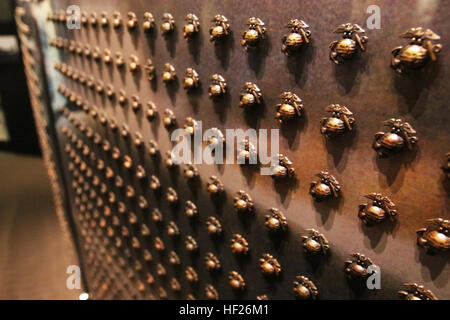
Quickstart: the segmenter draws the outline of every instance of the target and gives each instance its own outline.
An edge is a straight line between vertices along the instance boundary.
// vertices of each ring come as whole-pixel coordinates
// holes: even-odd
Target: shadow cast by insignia
[[[288,246],[291,237],[291,233],[288,227],[284,230],[270,231],[267,234],[277,252],[282,255],[284,249]]]
[[[276,291],[279,285],[284,282],[285,278],[283,272],[282,272],[277,275],[269,275],[263,274],[263,277],[266,283],[267,289],[269,292],[275,296],[276,295]]]
[[[370,290],[367,288],[366,279],[355,279],[347,278],[347,282],[352,294],[353,294],[355,300],[356,299],[369,299],[370,296],[376,295],[377,290]]]
[[[317,277],[320,277],[325,271],[327,263],[331,260],[332,254],[333,253],[329,251],[324,254],[320,253],[316,254],[312,254],[307,252],[304,252],[305,258],[308,262],[311,267],[311,270],[313,270],[313,274]]]
[[[302,47],[297,51],[286,56],[286,65],[288,72],[294,76],[294,80],[296,84],[297,84],[302,88],[306,82],[308,73],[306,67],[313,59],[316,49],[312,40],[309,45]]]
[[[357,143],[358,139],[358,132],[355,126],[352,131],[347,132],[344,134],[339,136],[328,138],[324,138],[324,143],[329,155],[331,155],[333,159],[334,167],[340,172],[345,170],[348,157],[348,149],[354,148]]]
[[[276,193],[280,196],[280,200],[286,207],[288,205],[290,201],[290,197],[291,197],[295,190],[297,190],[299,186],[299,182],[297,178],[293,177],[294,178],[288,178],[281,180],[277,179],[273,179],[274,188]]]
[[[150,85],[150,87],[152,91],[156,92],[158,88],[158,83],[156,73],[152,80],[148,80],[148,81]]]
[[[165,83],[167,93],[171,101],[173,106],[176,106],[176,96],[180,86],[178,77],[175,77],[172,81]]]
[[[338,84],[340,85],[344,92],[344,94],[348,94],[355,88],[355,84],[359,89],[359,83],[357,80],[358,75],[364,72],[368,72],[368,67],[370,56],[362,52],[358,52],[352,59],[345,60],[342,64],[334,64],[334,76]]]
[[[117,39],[121,48],[123,47],[123,42],[124,28],[122,27],[118,28],[116,28],[114,33],[117,35]]]
[[[222,67],[226,70],[228,69],[230,60],[231,52],[233,51],[234,45],[234,39],[231,33],[230,34],[219,41],[214,42],[214,49],[216,57],[220,62]]]
[[[248,186],[251,188],[255,185],[255,179],[259,173],[261,171],[259,171],[261,167],[259,163],[255,164],[246,164],[240,165],[240,169],[242,173],[242,174],[246,180]]]
[[[289,121],[284,121],[280,126],[280,132],[283,137],[287,140],[289,147],[292,151],[296,151],[298,146],[300,142],[297,136],[302,131],[306,130],[308,122],[308,116],[306,112],[303,112],[301,116],[296,118]]]
[[[151,162],[153,166],[153,171],[154,169],[155,173],[159,174],[160,170],[160,168],[162,157],[160,151],[157,151],[156,154],[152,155],[149,155]]]
[[[203,95],[204,89],[203,91],[203,87],[200,82],[199,86],[196,87],[186,92],[188,100],[193,109],[194,113],[194,114],[198,114],[199,105],[200,105]]]
[[[337,213],[339,213],[344,203],[344,196],[342,192],[341,191],[338,198],[334,198],[327,200],[322,201],[318,201],[314,200],[311,196],[311,200],[316,211],[319,212],[320,220],[321,218],[321,223],[325,226],[329,219]],[[328,229],[332,227],[327,228]]]
[[[110,44],[111,33],[112,29],[110,25],[108,23],[108,25],[101,28],[104,34],[106,42],[108,43],[106,44]]]
[[[248,108],[244,107],[243,111],[244,117],[246,121],[249,125],[250,127],[255,129],[259,129],[260,120],[265,117],[266,110],[266,106],[264,101],[261,102],[261,103]]]
[[[213,246],[217,254],[221,254],[224,247],[224,243],[226,242],[223,232],[221,234],[209,235],[210,238]]]
[[[385,158],[379,156],[374,153],[375,159],[374,161],[379,173],[379,178],[384,177],[386,183],[389,188],[394,188],[395,190],[399,190],[403,184],[405,176],[405,170],[413,165],[414,162],[416,162],[420,159],[420,155],[419,148],[415,148],[412,150],[406,150],[403,152],[395,154],[391,154]],[[383,181],[380,181],[380,184],[383,185]],[[398,174],[402,173],[402,175]]]
[[[151,54],[154,55],[156,50],[155,42],[158,36],[158,32],[157,32],[156,28],[151,28],[151,29],[144,32],[148,45],[150,49]]]
[[[447,286],[450,279],[450,273],[442,273],[446,265],[450,264],[450,252],[446,252],[438,254],[433,254],[427,253],[424,248],[417,247],[416,256],[417,261],[419,261],[422,267],[422,273],[425,279],[431,276],[431,280],[438,286],[438,278],[442,277],[444,278],[439,279],[439,286]]]
[[[251,266],[253,259],[251,251],[246,254],[236,254],[235,257],[237,265],[240,267],[241,271],[245,272],[249,266]]]
[[[199,191],[201,187],[201,181],[200,177],[196,177],[188,180],[187,183],[194,199],[198,199]]]
[[[192,230],[192,234],[195,236],[199,236],[198,235],[199,228],[201,228],[201,226],[199,226],[199,218],[197,213],[196,215],[189,217],[188,222]]]
[[[387,235],[391,235],[395,236],[396,231],[400,229],[400,221],[390,221],[388,220],[376,225],[369,225],[371,226],[365,224],[361,221],[360,227],[361,231],[364,235],[367,241],[363,241],[368,245],[368,248],[373,250],[378,253],[380,253],[384,251],[387,244]]]
[[[226,191],[224,191],[217,194],[210,194],[210,197],[215,209],[217,214],[221,215],[226,204],[227,194],[226,196]]]
[[[141,68],[139,68],[132,72],[132,78],[138,92],[139,90],[140,92],[140,85],[142,77],[142,72]]]
[[[160,204],[161,204],[161,200],[163,197],[163,193],[161,188],[157,188],[159,189],[153,190],[154,199],[155,198],[157,203]]]
[[[108,74],[110,79],[113,80],[114,78],[114,70],[112,66],[108,68]]]
[[[189,52],[193,58],[195,64],[199,64],[201,59],[201,50],[203,43],[203,38],[200,34],[196,33],[192,38],[187,39],[188,43],[188,48]]]
[[[214,105],[214,109],[217,114],[218,114],[220,122],[222,123],[226,123],[228,109],[231,107],[231,96],[229,92],[227,91],[226,93],[216,98],[211,99]]]
[[[247,56],[249,66],[252,71],[257,79],[261,79],[263,77],[265,69],[265,61],[269,53],[270,49],[270,43],[267,38],[261,41],[256,48],[249,48],[247,52],[248,58]]]
[[[422,69],[416,70],[406,70],[401,76],[393,71],[393,86],[398,96],[399,113],[403,114],[411,113],[416,118],[425,112],[426,103],[430,88],[432,87],[440,72],[440,67],[439,63],[428,63],[428,66],[424,66]],[[421,103],[418,103],[420,99]]]
[[[166,50],[168,51],[171,58],[175,58],[176,54],[176,46],[179,37],[177,28],[175,27],[173,30],[168,33],[164,35],[163,35],[165,39],[166,43]]]
[[[443,191],[442,193],[447,195],[450,199],[450,178],[448,178],[445,176],[444,175],[441,182]]]
[[[126,83],[126,72],[125,67],[122,67],[118,68],[118,71],[120,79],[123,85]]]
[[[176,166],[168,169],[171,180],[175,187],[178,186],[179,177],[180,173],[180,169],[179,166]]]
[[[128,28],[129,35],[130,33],[130,38],[134,49],[137,50],[139,46],[139,41],[141,34],[140,28],[136,27],[137,28],[129,29]]]

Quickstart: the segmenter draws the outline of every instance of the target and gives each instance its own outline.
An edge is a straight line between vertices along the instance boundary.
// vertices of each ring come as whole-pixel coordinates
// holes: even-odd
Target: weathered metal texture
[[[179,126],[188,115],[203,121],[203,128],[217,127],[222,130],[236,128],[281,128],[280,152],[292,159],[298,179],[296,183],[278,182],[267,176],[260,176],[259,170],[235,165],[212,166],[198,165],[202,187],[187,184],[181,175],[169,173],[162,163],[158,164],[143,158],[150,172],[158,173],[163,187],[174,186],[181,201],[179,210],[171,210],[165,201],[144,189],[151,207],[159,207],[167,218],[176,222],[183,236],[176,240],[167,237],[166,229],[149,222],[153,236],[161,236],[169,249],[178,251],[183,267],[176,269],[167,264],[167,255],[154,253],[154,261],[147,268],[155,275],[156,283],[149,291],[157,295],[157,287],[167,285],[172,276],[179,278],[182,289],[177,295],[166,286],[170,298],[184,298],[191,292],[198,298],[204,298],[203,288],[210,282],[217,289],[221,298],[252,298],[265,293],[271,299],[293,298],[292,283],[297,275],[305,275],[316,284],[322,299],[396,298],[404,282],[413,281],[423,284],[441,298],[449,298],[449,274],[448,255],[430,256],[417,246],[415,230],[422,227],[427,219],[438,217],[449,219],[449,185],[440,168],[450,145],[449,79],[450,3],[443,1],[381,1],[381,30],[365,30],[369,40],[366,51],[338,66],[330,61],[328,43],[341,37],[331,32],[338,25],[349,21],[365,27],[369,2],[359,1],[161,1],[97,1],[52,1],[53,11],[78,3],[85,12],[120,11],[125,22],[127,11],[134,11],[140,21],[146,10],[155,16],[157,29],[147,35],[141,29],[83,28],[79,31],[70,31],[57,25],[57,35],[120,52],[127,58],[136,53],[142,65],[150,57],[156,69],[156,80],[149,83],[142,74],[133,77],[128,70],[118,74],[117,68],[62,55],[61,60],[127,92],[128,96],[138,94],[144,104],[149,99],[157,105],[161,115],[166,106],[174,110]],[[407,43],[397,35],[414,26],[429,28],[441,35],[442,50],[435,65],[428,65],[424,70],[399,76],[389,67],[392,48]],[[372,149],[373,133],[384,130],[382,121],[391,118],[402,118],[416,128],[419,139],[417,150],[381,160]],[[91,101],[117,119],[119,124],[127,123],[131,132],[141,131],[145,141],[157,139],[162,153],[172,148],[167,131],[158,121],[149,124],[141,114],[109,104],[92,94],[87,94]],[[345,259],[353,252],[362,252],[381,268],[382,289],[375,293],[348,282],[343,271]],[[363,196],[373,191],[387,195],[397,205],[397,224],[388,223],[370,228],[364,226],[358,218],[358,205],[367,202]],[[326,142],[320,133],[320,121],[326,114],[325,107],[333,103],[345,104],[354,114],[357,123],[352,133]],[[281,51],[281,37],[288,32],[284,25],[292,18],[304,19],[311,27],[311,43],[300,51],[299,57],[287,57]],[[308,193],[309,185],[319,171],[327,171],[336,176],[342,187],[339,201],[316,204]],[[303,99],[305,113],[299,121],[281,126],[273,116],[282,91],[292,91]],[[252,15],[265,22],[267,38],[262,47],[247,53],[240,45],[241,33]],[[309,227],[325,234],[330,243],[330,255],[313,260],[303,252],[301,237]],[[246,112],[239,108],[239,95],[246,81],[256,83],[263,93],[264,105],[259,109]],[[264,216],[271,207],[280,208],[288,219],[289,231],[281,236],[270,236],[264,227]],[[209,28],[214,14],[223,14],[229,21],[233,35],[222,44],[214,45],[209,42]],[[283,269],[278,279],[266,280],[259,270],[258,260],[265,251],[276,257]],[[235,213],[232,204],[234,193],[242,189],[249,193],[255,204],[255,214],[247,216]],[[215,73],[223,75],[228,83],[228,93],[215,103],[207,98],[210,76]],[[209,175],[218,175],[226,189],[226,198],[218,204],[211,200],[204,187]],[[198,38],[188,43],[183,37],[182,27],[187,13],[197,14],[201,24]],[[184,72],[189,66],[198,72],[202,86],[197,93],[187,95],[182,86]],[[251,248],[245,258],[236,258],[229,248],[229,240],[234,233],[243,234]],[[213,242],[206,231],[205,222],[210,214],[219,217],[224,230],[224,236]],[[235,269],[246,279],[247,289],[236,294],[227,282],[227,274]],[[170,12],[175,17],[176,29],[169,37],[162,37],[159,27],[164,12]],[[204,267],[204,256],[210,250],[221,258],[222,271],[214,275]],[[175,66],[178,78],[175,83],[165,86],[161,80],[161,72],[166,61]],[[184,214],[182,206],[186,200],[195,201],[199,211],[199,219],[192,223]],[[199,253],[194,255],[183,250],[184,235],[193,235],[199,244]],[[191,265],[197,270],[200,282],[193,286],[186,282],[183,269]],[[160,258],[168,273],[166,281],[156,276],[155,267]],[[140,221],[149,221],[149,213],[136,210]],[[89,284],[96,277],[85,267]],[[133,148],[120,141],[122,151]],[[135,150],[130,151],[137,160],[141,155]],[[126,289],[117,296],[128,298]],[[60,119],[57,124],[60,128],[66,120]],[[68,80],[63,80],[68,88],[73,84]]]

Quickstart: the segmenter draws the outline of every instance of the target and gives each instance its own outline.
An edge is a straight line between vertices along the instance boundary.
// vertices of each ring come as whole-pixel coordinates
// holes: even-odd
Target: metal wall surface
[[[157,140],[162,156],[172,145],[168,132],[161,122],[164,108],[173,109],[180,127],[188,115],[203,122],[203,128],[280,128],[280,151],[291,159],[297,175],[297,182],[276,182],[270,177],[260,175],[258,169],[235,165],[198,165],[201,180],[192,186],[183,178],[183,166],[175,171],[167,169],[161,160],[155,160],[83,112],[69,106],[76,118],[90,126],[103,137],[146,168],[148,174],[159,175],[163,192],[158,195],[101,151],[100,147],[83,138],[83,142],[149,201],[149,208],[142,210],[109,181],[108,185],[118,198],[111,206],[116,215],[115,204],[122,199],[137,216],[139,223],[147,223],[152,233],[149,238],[138,236],[141,248],[133,248],[128,236],[110,265],[100,255],[94,266],[88,263],[83,267],[91,293],[99,298],[158,298],[160,286],[166,290],[169,298],[186,298],[190,293],[197,298],[205,298],[204,287],[211,283],[223,299],[241,298],[250,300],[265,293],[271,299],[293,299],[292,283],[297,275],[305,275],[315,282],[321,299],[354,299],[378,298],[395,299],[404,282],[417,282],[432,290],[440,298],[450,298],[449,281],[450,270],[448,253],[432,256],[416,245],[416,229],[423,227],[427,219],[439,217],[449,219],[449,184],[440,168],[449,149],[450,131],[449,124],[449,23],[450,3],[445,1],[378,1],[381,11],[381,30],[367,30],[367,51],[342,65],[335,66],[328,58],[328,44],[340,37],[332,32],[337,25],[347,22],[357,23],[364,27],[370,1],[183,1],[118,1],[50,1],[51,11],[56,12],[72,4],[80,5],[82,12],[107,12],[110,19],[114,11],[119,11],[126,24],[128,10],[134,12],[141,23],[145,10],[154,14],[157,28],[148,34],[139,26],[130,32],[124,25],[119,29],[86,26],[78,30],[68,30],[63,23],[45,22],[41,27],[46,40],[58,36],[123,54],[126,62],[131,54],[138,56],[142,67],[150,57],[156,69],[156,79],[149,83],[142,71],[136,74],[74,55],[55,48],[48,48],[47,69],[53,91],[60,83],[81,95],[120,125],[127,124],[131,133],[140,132],[144,141]],[[421,71],[398,76],[389,66],[391,48],[407,43],[398,35],[414,25],[430,28],[440,35],[443,48],[436,63]],[[153,122],[146,121],[144,114],[118,105],[67,78],[62,78],[53,68],[55,52],[59,52],[58,60],[126,92],[127,96],[138,95],[142,103],[153,100],[161,115]],[[419,140],[417,150],[385,159],[378,158],[372,147],[374,133],[383,130],[382,121],[394,117],[408,121],[416,129]],[[363,196],[371,191],[388,195],[397,205],[398,221],[370,228],[364,226],[357,217],[358,205],[365,202]],[[343,270],[344,261],[354,252],[362,252],[381,267],[382,289],[374,292],[347,280]],[[352,134],[326,142],[320,133],[320,119],[326,115],[324,109],[330,102],[348,106],[355,113],[356,129]],[[286,57],[280,50],[282,36],[289,32],[284,26],[292,18],[304,19],[312,28],[311,44],[297,57]],[[342,193],[339,201],[315,203],[307,191],[315,173],[326,170],[334,174],[341,183]],[[305,110],[303,117],[292,125],[280,125],[275,118],[275,107],[282,91],[293,91],[303,99]],[[239,44],[248,17],[262,18],[267,28],[267,39],[259,49],[248,53]],[[312,258],[303,252],[301,236],[309,228],[316,228],[328,238],[332,248],[326,257]],[[239,108],[239,95],[246,80],[256,83],[263,93],[264,103],[259,110],[246,112]],[[210,20],[218,13],[226,15],[233,34],[224,43],[214,46],[209,40]],[[269,234],[264,226],[264,217],[272,206],[282,210],[288,220],[289,231],[275,236]],[[266,251],[277,258],[283,270],[279,277],[267,278],[261,274],[258,260]],[[208,84],[213,73],[223,74],[228,84],[228,94],[214,102],[208,99]],[[249,192],[255,204],[255,213],[250,215],[237,214],[233,207],[233,196],[240,189]],[[201,23],[199,37],[188,43],[183,37],[184,17],[195,12]],[[243,258],[235,257],[229,248],[229,240],[234,233],[242,234],[250,245],[250,252]],[[227,195],[219,201],[212,200],[204,185],[212,174],[221,178]],[[184,70],[190,66],[198,72],[202,85],[194,94],[187,94],[183,88]],[[221,221],[224,231],[222,237],[215,239],[208,235],[205,224],[207,216],[215,216]],[[171,12],[177,28],[169,37],[162,36],[159,28],[164,12]],[[228,283],[228,272],[237,270],[247,282],[246,291],[235,292]],[[222,270],[211,274],[204,265],[206,252],[213,252],[220,258]],[[174,65],[178,78],[173,84],[166,85],[160,80],[165,62]],[[168,186],[177,190],[180,205],[175,209],[163,198]],[[185,215],[183,207],[186,200],[192,200],[198,206],[199,216],[192,220]],[[192,235],[200,246],[195,255],[186,251],[184,243],[186,235]],[[183,275],[187,266],[193,266],[198,275],[198,283],[190,284]],[[156,206],[164,213],[164,224],[158,224],[150,219],[150,211]],[[79,136],[84,136],[63,116],[58,117],[56,128],[68,127]],[[179,237],[169,238],[166,230],[168,221],[175,221],[180,231]],[[171,266],[167,255],[171,250],[177,252],[181,261],[181,266]],[[165,252],[157,252],[153,246],[154,237],[160,237],[166,245]],[[91,235],[92,241],[107,239],[106,252],[113,246],[113,237]],[[117,214],[133,233],[138,234],[139,227]],[[171,278],[177,278],[181,285],[181,292],[170,289]],[[154,261],[145,261],[142,255],[144,247],[151,251]],[[157,276],[157,263],[164,265],[168,275]],[[147,284],[147,271],[155,277],[155,283]],[[54,112],[61,106],[54,91]],[[119,266],[116,259],[126,257],[124,266]],[[82,240],[83,223],[79,222],[78,231]],[[141,262],[142,270],[135,269],[136,259]],[[61,133],[58,141],[66,141],[66,135]],[[73,204],[74,217],[80,208]],[[76,197],[68,185],[73,202]],[[45,7],[47,1],[35,5]],[[121,226],[113,226],[118,234]],[[73,174],[66,171],[67,179]]]

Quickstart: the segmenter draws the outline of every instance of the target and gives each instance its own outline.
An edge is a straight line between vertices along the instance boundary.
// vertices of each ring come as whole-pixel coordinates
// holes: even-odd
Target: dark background
[[[9,141],[0,141],[0,150],[5,150],[23,153],[40,154],[35,125],[29,101],[28,91],[20,52],[10,53],[0,52],[0,98],[1,104],[0,109],[3,111],[9,137]],[[10,0],[4,0],[0,2],[0,36],[5,35],[12,35],[17,36],[14,18],[14,2]]]
[[[52,191],[50,186],[48,172],[42,159],[25,76],[21,52],[0,52],[0,111],[6,128],[0,128],[2,132],[7,131],[9,139],[0,141],[0,299],[77,299],[82,290],[67,290],[66,285],[66,267],[78,264],[75,252],[70,241],[64,233],[56,213]],[[13,1],[0,0],[0,36],[5,35],[17,37]]]

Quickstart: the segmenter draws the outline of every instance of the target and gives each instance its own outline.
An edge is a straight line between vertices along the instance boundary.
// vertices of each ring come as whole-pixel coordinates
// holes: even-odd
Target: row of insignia
[[[436,54],[442,50],[442,44],[432,44],[441,37],[431,30],[420,27],[413,27],[399,36],[410,40],[407,46],[400,46],[392,49],[391,67],[401,75],[405,69],[416,69],[422,67],[427,60],[437,61]],[[365,30],[357,24],[347,23],[339,25],[333,32],[342,34],[342,39],[333,41],[329,44],[330,51],[329,58],[336,64],[340,64],[351,58],[359,51],[365,52],[368,38],[365,34]],[[312,33],[310,27],[304,20],[292,19],[286,26],[291,32],[282,37],[281,51],[288,55],[298,54],[301,49],[309,44]],[[248,29],[243,32],[241,44],[245,50],[256,50],[267,37],[267,29],[263,21],[256,17],[250,17],[247,22]],[[112,15],[112,20],[105,11],[99,16],[95,12],[81,14],[80,22],[84,26],[95,28],[99,25],[105,29],[111,24],[115,30],[121,28],[124,23],[120,12],[115,11]],[[225,16],[218,14],[212,20],[213,24],[209,30],[211,42],[220,41],[231,34],[230,24]],[[183,27],[183,35],[189,41],[197,36],[200,28],[200,22],[196,14],[188,13],[185,18],[186,23]],[[169,13],[163,13],[160,29],[163,35],[167,35],[174,31],[176,26],[174,17]],[[141,25],[144,31],[149,32],[156,28],[154,14],[145,11]],[[140,25],[135,12],[128,12],[125,24],[130,31],[134,30]],[[65,11],[57,13],[51,13],[47,16],[49,21],[67,23],[67,17]]]

